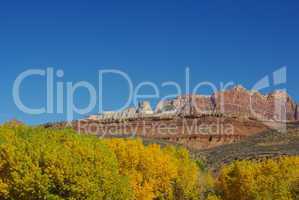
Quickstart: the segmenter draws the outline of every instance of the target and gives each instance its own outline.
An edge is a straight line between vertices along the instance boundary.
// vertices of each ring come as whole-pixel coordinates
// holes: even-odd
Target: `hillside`
[[[223,164],[230,163],[235,160],[250,159],[258,159],[270,157],[275,157],[283,155],[299,155],[299,123],[288,124],[287,132],[284,133],[278,132],[274,130],[266,131],[260,134],[248,137],[238,142],[231,144],[224,145],[217,147],[205,150],[192,151],[195,156],[199,158],[203,158],[206,162],[209,167],[218,168]]]

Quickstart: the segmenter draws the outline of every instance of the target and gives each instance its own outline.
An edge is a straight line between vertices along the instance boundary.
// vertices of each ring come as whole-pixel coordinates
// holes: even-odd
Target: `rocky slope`
[[[250,159],[261,159],[271,157],[275,157],[285,155],[299,155],[299,123],[292,123],[288,125],[287,131],[283,133],[272,130],[268,130],[256,135],[250,136],[242,140],[232,144],[228,144],[209,149],[201,150],[195,150],[190,149],[194,156],[205,159],[209,166],[216,169],[220,167],[222,164],[229,163],[235,160]]]

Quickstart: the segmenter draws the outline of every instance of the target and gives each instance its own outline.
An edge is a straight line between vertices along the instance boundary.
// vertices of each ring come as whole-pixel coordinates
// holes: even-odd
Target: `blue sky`
[[[233,81],[250,88],[261,78],[283,66],[287,66],[287,84],[281,87],[286,87],[294,100],[299,101],[298,77],[299,73],[299,2],[295,0],[252,0],[248,1],[208,0],[194,0],[177,1],[173,0],[129,1],[117,0],[101,1],[34,1],[30,0],[24,1],[1,1],[0,8],[0,65],[2,72],[0,83],[1,102],[0,107],[0,122],[15,118],[30,124],[64,120],[65,114],[53,114],[31,115],[21,112],[16,106],[12,97],[12,89],[14,81],[19,74],[28,69],[45,69],[52,66],[55,70],[62,69],[65,77],[54,81],[69,82],[87,81],[96,86],[98,82],[97,72],[102,69],[118,69],[127,73],[135,85],[143,81],[150,81],[159,85],[165,81],[174,80],[184,87],[184,72],[186,67],[190,66],[191,80],[191,85],[204,81],[209,81],[215,83]],[[104,109],[110,110],[118,107],[125,101],[128,91],[125,81],[118,77],[107,77],[104,82]],[[40,77],[34,77],[23,84],[21,92],[22,99],[27,106],[38,107],[45,105],[46,92],[44,79]],[[88,104],[89,99],[86,91],[81,90],[76,93],[75,100],[76,105],[83,107]],[[171,89],[161,89],[163,94],[168,94]],[[151,89],[145,88],[143,93],[149,93]],[[202,93],[209,93],[208,89],[203,89]],[[96,108],[91,113],[97,112]]]

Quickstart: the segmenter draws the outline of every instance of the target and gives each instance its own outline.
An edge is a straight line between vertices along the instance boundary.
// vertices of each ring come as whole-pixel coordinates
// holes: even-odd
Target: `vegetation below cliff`
[[[282,157],[275,159],[263,160],[259,162],[253,161],[237,161],[225,166],[213,177],[209,170],[201,160],[192,159],[185,148],[166,145],[162,147],[156,144],[144,145],[141,140],[131,139],[99,139],[92,136],[80,135],[69,129],[59,129],[36,127],[30,127],[18,124],[11,123],[0,126],[0,199],[37,200],[45,199],[56,200],[62,199],[95,200],[107,199],[112,200],[190,200],[243,200],[274,199],[285,200],[298,199],[299,187],[299,157]]]
[[[198,199],[200,195],[206,188],[211,179],[208,173],[199,171],[196,162],[190,159],[187,151],[182,148],[177,149],[173,147],[162,148],[158,145],[144,146],[140,140],[110,139],[101,140],[95,137],[78,134],[70,129],[47,129],[39,127],[34,128],[17,124],[12,123],[0,126],[0,199],[32,200],[37,199],[82,199],[96,200],[107,199],[111,200],[140,199]]]

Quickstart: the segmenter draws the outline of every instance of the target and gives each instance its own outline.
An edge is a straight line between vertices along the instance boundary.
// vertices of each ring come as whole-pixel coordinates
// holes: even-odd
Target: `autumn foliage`
[[[159,145],[154,145],[144,146],[140,140],[131,140],[114,139],[105,141],[111,150],[112,149],[119,161],[120,169],[120,173],[125,176],[129,177],[129,181],[134,193],[134,199],[142,199],[146,200],[157,199],[199,199],[201,187],[200,188],[199,181],[200,173],[196,163],[189,158],[189,154],[186,150],[181,148],[177,149],[172,147],[168,147],[161,149]]]
[[[186,149],[169,146],[163,148],[158,145],[144,145],[140,139],[101,139],[91,136],[82,136],[70,129],[47,129],[40,127],[30,127],[11,123],[0,126],[0,200],[60,200],[64,199],[73,200],[212,200],[295,200],[299,198],[299,157],[284,157],[259,161],[237,161],[224,167],[219,171],[213,177],[207,168],[203,167],[202,161],[193,160]]]
[[[230,165],[223,167],[218,182],[218,188],[222,195],[224,200],[295,200],[299,199],[299,157],[283,157],[276,159],[269,159],[262,161],[237,161]]]
[[[62,130],[26,127],[28,126],[7,124],[0,127],[0,199],[36,200],[41,199],[88,199],[98,200],[105,199],[114,200],[118,199],[122,200],[131,199],[141,200],[162,199],[176,199],[176,195],[183,199],[199,199],[200,187],[198,183],[199,173],[197,165],[190,159],[187,150],[168,147],[163,149],[156,145],[144,146],[140,140],[129,140],[119,139],[103,140],[93,137],[80,135],[69,129]]]

